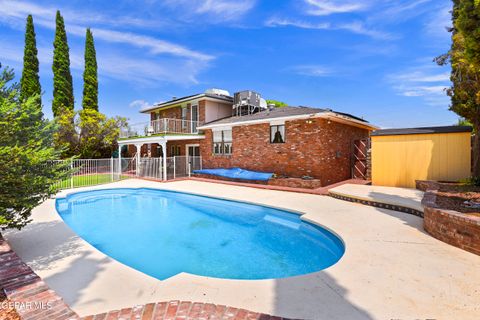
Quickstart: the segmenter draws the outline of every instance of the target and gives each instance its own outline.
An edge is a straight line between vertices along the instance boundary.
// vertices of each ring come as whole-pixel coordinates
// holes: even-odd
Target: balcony
[[[126,128],[121,128],[120,135],[120,139],[123,139],[139,137],[145,137],[157,135],[170,134],[198,134],[197,128],[199,125],[199,121],[194,121],[178,119],[168,118],[163,118],[155,120],[131,125]]]

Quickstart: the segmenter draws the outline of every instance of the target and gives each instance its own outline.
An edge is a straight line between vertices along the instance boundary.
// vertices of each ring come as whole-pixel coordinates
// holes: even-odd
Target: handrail
[[[120,133],[120,138],[126,138],[140,136],[149,136],[157,134],[166,134],[170,133],[177,134],[194,134],[198,133],[199,121],[185,120],[181,119],[167,118],[163,118],[145,122],[139,123],[131,125],[127,128],[121,128]]]

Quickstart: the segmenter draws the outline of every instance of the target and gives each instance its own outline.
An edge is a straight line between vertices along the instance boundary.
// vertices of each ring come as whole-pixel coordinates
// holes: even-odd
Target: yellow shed
[[[415,180],[457,181],[471,176],[471,136],[472,128],[467,126],[448,126],[446,127],[436,127],[380,130],[374,131],[371,136],[371,150],[372,184],[374,185],[415,188]]]

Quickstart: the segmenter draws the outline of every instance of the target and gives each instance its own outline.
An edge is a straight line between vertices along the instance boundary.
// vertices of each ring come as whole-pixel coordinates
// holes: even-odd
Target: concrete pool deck
[[[290,318],[315,319],[476,319],[480,310],[480,257],[436,240],[424,232],[421,218],[407,214],[343,201],[324,196],[258,189],[188,180],[168,183],[132,179],[100,186],[63,191],[58,195],[85,190],[125,187],[146,187],[182,191],[256,203],[303,212],[303,219],[324,226],[338,234],[345,241],[346,253],[339,262],[327,269],[312,274],[284,279],[245,281],[209,278],[182,273],[164,281],[159,281],[109,258],[77,236],[61,219],[56,212],[54,199],[48,200],[34,210],[32,223],[22,230],[5,232],[5,237],[19,256],[81,316],[160,301],[181,300],[222,304]],[[136,235],[125,235],[134,241]]]

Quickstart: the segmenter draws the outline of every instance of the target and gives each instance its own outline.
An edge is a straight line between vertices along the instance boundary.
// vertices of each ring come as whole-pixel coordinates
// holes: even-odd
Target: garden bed
[[[424,229],[432,236],[440,240],[473,253],[480,255],[480,209],[476,206],[480,201],[480,188],[478,187],[459,183],[437,182],[431,181],[421,181],[417,183],[417,188],[424,190],[425,194],[422,204],[424,205]]]
[[[243,183],[249,183],[265,185],[285,187],[295,188],[310,189],[314,189],[322,187],[321,180],[317,179],[307,179],[286,177],[282,177],[272,178],[267,181],[257,180],[251,180],[235,179],[206,174],[193,174],[194,177],[210,179],[215,180],[227,181]]]

